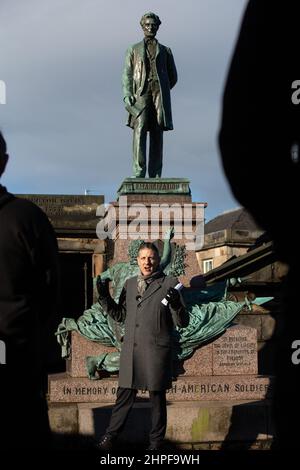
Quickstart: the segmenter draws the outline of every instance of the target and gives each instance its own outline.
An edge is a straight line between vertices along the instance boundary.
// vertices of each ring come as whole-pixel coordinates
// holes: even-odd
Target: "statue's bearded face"
[[[146,38],[153,38],[155,37],[158,30],[159,26],[154,18],[146,18],[144,22],[142,27]]]

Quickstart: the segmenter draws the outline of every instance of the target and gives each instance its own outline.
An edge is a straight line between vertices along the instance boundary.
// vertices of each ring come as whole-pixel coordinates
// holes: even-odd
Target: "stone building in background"
[[[240,207],[223,213],[219,215],[205,224],[205,230],[204,245],[202,249],[196,253],[201,273],[204,274],[213,269],[217,268],[228,261],[244,254],[255,247],[267,241],[263,231],[257,224],[246,209]],[[250,282],[280,282],[286,273],[286,266],[277,261],[255,272],[246,278]]]

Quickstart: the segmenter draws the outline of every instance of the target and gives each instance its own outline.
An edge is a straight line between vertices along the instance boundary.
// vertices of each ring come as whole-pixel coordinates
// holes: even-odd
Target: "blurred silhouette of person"
[[[26,200],[15,197],[0,185],[0,339],[2,347],[2,358],[0,366],[0,446],[1,450],[16,448],[24,449],[46,447],[50,441],[50,432],[46,402],[43,392],[43,362],[47,323],[56,305],[58,288],[58,263],[56,238],[52,227],[45,214],[34,204]],[[4,172],[8,158],[5,140],[0,131],[0,178]]]
[[[282,449],[293,448],[299,445],[300,429],[300,382],[299,378],[300,366],[292,362],[293,342],[300,339],[300,319],[297,294],[298,287],[299,253],[296,238],[293,244],[293,238],[297,233],[297,219],[299,195],[299,164],[300,120],[299,89],[300,83],[300,63],[298,55],[298,39],[300,4],[295,0],[284,3],[267,0],[251,0],[247,6],[229,70],[223,98],[223,111],[219,142],[224,169],[235,197],[254,217],[260,226],[264,227],[274,242],[280,259],[288,263],[290,268],[285,287],[286,304],[284,308],[283,331],[279,340],[279,352],[275,363],[277,367],[274,405],[276,432],[275,447]]]

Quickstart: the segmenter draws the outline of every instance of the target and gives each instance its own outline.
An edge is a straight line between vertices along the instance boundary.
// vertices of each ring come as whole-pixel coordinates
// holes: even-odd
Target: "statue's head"
[[[130,264],[135,265],[137,265],[137,258],[140,247],[145,243],[144,240],[137,239],[139,240],[134,240],[129,244],[128,251],[128,255]]]
[[[155,37],[161,23],[160,19],[157,15],[152,12],[146,12],[142,17],[140,23],[144,33],[145,37],[150,39]]]
[[[1,177],[5,170],[5,169],[8,159],[7,149],[6,142],[0,130],[0,177]]]

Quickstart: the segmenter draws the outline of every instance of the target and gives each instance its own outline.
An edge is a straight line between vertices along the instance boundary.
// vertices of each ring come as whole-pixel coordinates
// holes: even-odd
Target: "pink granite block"
[[[227,330],[221,337],[214,341],[212,345],[213,347],[213,375],[252,375],[257,374],[258,370],[257,345],[257,331],[255,328],[247,327],[240,325],[236,325],[227,329]]]
[[[181,362],[179,370],[179,375],[196,376],[208,376],[213,374],[212,361],[212,343],[201,347],[194,351],[193,355],[189,358]]]
[[[72,377],[87,377],[86,360],[86,356],[97,356],[103,353],[110,352],[115,352],[116,348],[104,346],[96,342],[91,341],[87,339],[78,333],[74,331],[71,334],[71,357],[67,361],[67,373]]]

